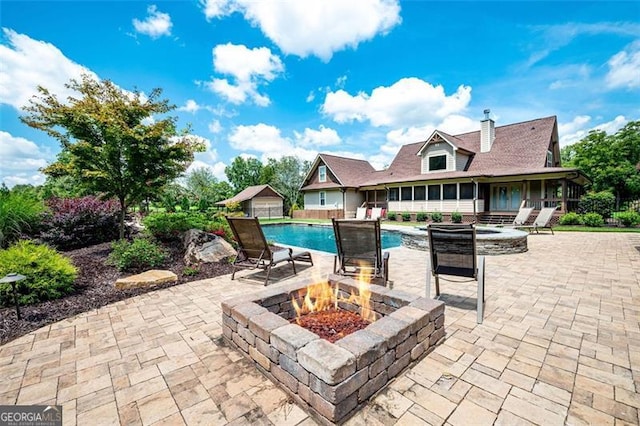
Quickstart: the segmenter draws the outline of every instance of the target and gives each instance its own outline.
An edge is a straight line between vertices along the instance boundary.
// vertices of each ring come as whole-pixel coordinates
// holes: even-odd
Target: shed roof
[[[256,186],[251,186],[246,188],[239,193],[234,196],[230,198],[216,203],[218,205],[225,205],[230,202],[241,202],[249,200],[254,198],[258,196],[269,197],[276,197],[285,198],[269,185],[258,185]]]

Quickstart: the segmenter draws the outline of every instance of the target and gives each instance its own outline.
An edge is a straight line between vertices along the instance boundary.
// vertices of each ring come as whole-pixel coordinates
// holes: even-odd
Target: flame
[[[355,294],[353,290],[348,298],[339,295],[339,284],[337,281],[332,289],[328,281],[324,280],[308,286],[304,289],[298,292],[298,298],[292,296],[292,305],[296,313],[296,320],[298,323],[301,316],[309,313],[329,310],[334,309],[338,310],[338,302],[345,302],[354,304],[360,307],[360,315],[364,320],[372,322],[376,321],[376,315],[371,303],[370,276],[363,272],[363,268],[358,268],[361,270],[355,280],[358,282],[358,294]]]

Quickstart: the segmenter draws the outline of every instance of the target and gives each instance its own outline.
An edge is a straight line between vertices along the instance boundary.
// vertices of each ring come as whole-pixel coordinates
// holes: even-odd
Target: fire
[[[300,302],[294,297],[292,297],[292,304],[296,314],[296,321],[299,323],[300,316],[310,313],[331,310],[338,310],[338,302],[344,302],[356,305],[360,307],[360,315],[365,321],[373,322],[377,319],[371,304],[370,277],[366,274],[361,269],[357,278],[358,284],[358,295],[352,290],[349,297],[340,296],[339,283],[336,282],[333,288],[328,281],[324,281],[307,286],[304,298]]]

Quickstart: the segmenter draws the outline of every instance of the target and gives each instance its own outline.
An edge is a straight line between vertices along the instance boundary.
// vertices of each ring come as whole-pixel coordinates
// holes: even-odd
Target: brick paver
[[[347,425],[476,424],[512,425],[517,424],[639,424],[640,392],[640,234],[559,233],[529,236],[527,253],[488,257],[486,269],[487,306],[483,325],[475,324],[475,283],[442,282],[442,299],[446,304],[446,340],[422,361],[399,376],[348,421]],[[63,404],[64,424],[217,424],[314,425],[314,421],[240,355],[223,343],[220,300],[263,289],[263,273],[244,272],[233,282],[229,276],[194,282],[132,298],[45,327],[0,347],[0,404]],[[395,288],[423,296],[428,253],[400,248],[391,250],[390,275]],[[332,270],[332,256],[314,255],[315,267],[304,267],[295,279],[286,266],[274,269],[272,285],[277,286],[296,280],[322,276]]]

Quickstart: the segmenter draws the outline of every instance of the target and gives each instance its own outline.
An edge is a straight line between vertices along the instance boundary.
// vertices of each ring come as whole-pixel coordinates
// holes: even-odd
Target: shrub
[[[85,247],[95,244],[111,241],[118,237],[120,207],[118,202],[114,200],[103,201],[93,196],[88,196],[79,198],[53,198],[46,201],[49,211],[44,215],[40,239],[62,250],[67,250],[81,247]]]
[[[190,210],[191,205],[189,199],[185,196],[181,198],[180,204],[180,208],[182,212],[189,212]]]
[[[461,213],[457,211],[455,211],[451,213],[451,219],[453,223],[462,223],[463,217]]]
[[[300,209],[297,203],[293,203],[290,208],[288,213],[289,217],[293,217],[293,212]]]
[[[559,222],[560,225],[578,225],[582,223],[582,219],[581,215],[575,212],[569,212],[560,217]]]
[[[180,234],[190,229],[197,229],[204,230],[207,222],[206,218],[203,214],[182,212],[174,213],[167,213],[160,212],[150,214],[143,219],[143,224],[148,232],[157,239],[166,241],[171,239],[178,238]]]
[[[24,275],[26,279],[17,283],[17,289],[19,296],[19,303],[25,305],[59,298],[74,291],[73,283],[78,272],[70,260],[46,245],[36,243],[27,240],[23,240],[16,243],[5,250],[0,250],[0,276],[15,272]],[[0,306],[13,306],[13,295],[11,285],[0,285]]]
[[[604,225],[604,220],[602,216],[598,213],[597,213],[591,212],[593,213],[587,213],[582,216],[582,221],[585,226],[592,227],[599,227]]]
[[[387,219],[390,220],[395,221],[397,217],[397,213],[393,211],[389,211],[388,213],[387,211]]]
[[[633,227],[640,224],[640,214],[632,210],[630,210],[625,212],[621,212],[617,214],[617,218],[624,227]]]
[[[411,219],[411,214],[408,212],[403,212],[402,215],[402,220],[405,221],[410,221]]]
[[[136,238],[131,242],[124,240],[117,241],[112,244],[112,251],[108,258],[108,263],[114,265],[119,271],[126,271],[146,269],[160,266],[166,258],[164,250],[150,240],[145,238]]]
[[[234,212],[241,211],[242,209],[242,205],[240,202],[232,201],[225,204],[225,206],[229,212]]]
[[[598,213],[605,219],[611,217],[615,204],[615,196],[611,193],[607,191],[602,191],[600,192],[591,192],[582,196],[578,204],[578,210],[582,213]]]
[[[443,221],[443,217],[442,213],[438,212],[435,212],[431,214],[432,221],[438,223],[439,223]]]
[[[13,191],[0,191],[0,248],[6,247],[24,235],[35,232],[40,225],[41,215],[45,208],[44,203],[33,196],[26,193],[22,193]]]
[[[207,210],[211,207],[211,203],[206,199],[202,198],[198,200],[198,206],[197,204],[198,211],[203,212],[203,213],[209,211]]]
[[[233,241],[233,234],[229,225],[225,218],[220,219],[215,219],[207,224],[204,230],[212,233],[225,239],[226,241],[231,242]]]
[[[427,214],[423,212],[420,212],[416,214],[416,220],[419,222],[424,222],[427,220],[428,216]]]

